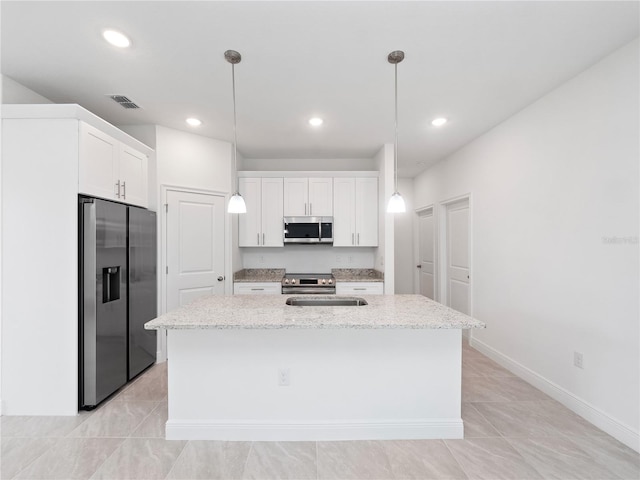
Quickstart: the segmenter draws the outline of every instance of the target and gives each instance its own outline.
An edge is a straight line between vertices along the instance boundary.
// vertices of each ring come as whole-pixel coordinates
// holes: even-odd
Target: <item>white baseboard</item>
[[[463,419],[453,419],[426,419],[403,421],[364,421],[290,422],[198,421],[190,420],[186,421],[170,420],[166,423],[166,440],[216,440],[239,441],[322,441],[355,440],[428,439],[463,439]]]
[[[545,393],[602,430],[636,451],[640,451],[640,436],[639,432],[620,422],[584,400],[542,376],[482,342],[471,336],[470,345],[502,366]]]

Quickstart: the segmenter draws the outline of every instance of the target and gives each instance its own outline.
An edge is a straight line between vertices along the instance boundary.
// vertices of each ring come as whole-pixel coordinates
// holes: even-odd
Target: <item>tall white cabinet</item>
[[[115,193],[112,187],[114,160],[123,150],[147,157],[153,150],[77,105],[2,105],[2,346],[1,351],[2,415],[76,415],[78,405],[78,193],[86,193],[108,198]],[[102,132],[103,143],[100,147],[85,149],[83,133],[88,130]],[[81,164],[89,158],[96,161],[89,172]],[[138,191],[139,205],[148,203]],[[139,165],[128,169],[142,175]],[[140,188],[146,190],[146,178],[142,177],[137,180],[144,183]],[[91,150],[91,157],[82,157]]]
[[[270,178],[244,177],[239,179],[239,190],[245,201],[247,209],[246,213],[238,216],[239,242],[239,247],[283,247],[283,178]]]
[[[373,247],[378,246],[378,178],[372,177],[335,177],[334,182],[334,205],[339,208],[334,208],[334,246],[349,247]]]

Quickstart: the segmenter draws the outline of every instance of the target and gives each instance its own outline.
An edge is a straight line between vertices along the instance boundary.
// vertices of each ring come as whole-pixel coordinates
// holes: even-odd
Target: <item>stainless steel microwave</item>
[[[314,243],[333,244],[333,217],[294,216],[296,217],[284,217],[284,233],[283,235],[284,243],[291,243],[310,244]]]

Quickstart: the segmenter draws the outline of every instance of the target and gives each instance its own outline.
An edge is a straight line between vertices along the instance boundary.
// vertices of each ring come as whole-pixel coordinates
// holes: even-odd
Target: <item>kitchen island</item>
[[[168,313],[146,324],[146,329],[166,329],[168,333],[168,388],[169,412],[166,430],[166,439],[255,440],[321,440],[462,438],[461,399],[461,329],[484,328],[483,323],[419,295],[374,295],[366,297],[366,306],[288,306],[285,295],[266,296],[208,296]]]

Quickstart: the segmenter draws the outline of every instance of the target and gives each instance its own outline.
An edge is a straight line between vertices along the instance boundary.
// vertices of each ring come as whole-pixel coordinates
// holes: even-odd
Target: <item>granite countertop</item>
[[[280,283],[285,273],[285,269],[278,269],[272,268],[270,269],[246,269],[240,270],[234,273],[233,282],[276,282]]]
[[[388,329],[399,328],[422,329],[458,329],[485,328],[484,323],[420,295],[376,295],[366,296],[368,306],[289,306],[285,304],[288,295],[243,295],[221,296],[213,295],[200,298],[185,306],[176,309],[145,324],[145,329],[288,329],[292,328],[309,329],[345,328],[352,329]],[[317,299],[322,297],[316,295],[310,298]],[[330,296],[337,299],[342,296]]]
[[[384,274],[378,270],[372,269],[332,269],[331,273],[336,277],[336,282],[384,282]]]

